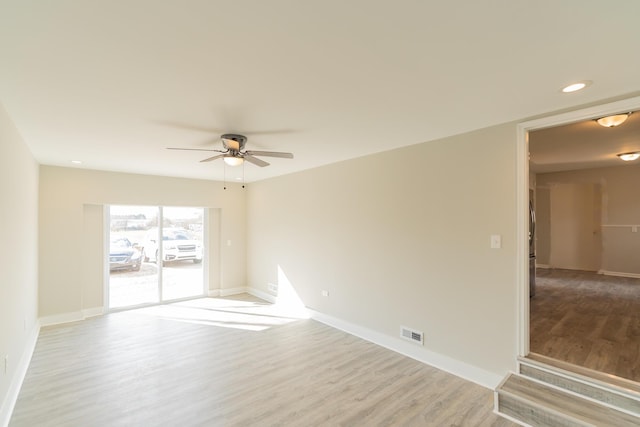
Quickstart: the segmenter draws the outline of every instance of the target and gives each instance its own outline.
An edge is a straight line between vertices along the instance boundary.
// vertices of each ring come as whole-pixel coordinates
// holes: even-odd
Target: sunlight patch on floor
[[[237,296],[230,298],[202,298],[170,304],[154,306],[135,310],[139,314],[149,315],[164,319],[198,324],[254,331],[261,331],[272,327],[289,323],[305,317],[292,316],[292,311],[278,304],[271,304],[265,301],[261,301],[247,294],[245,301]]]

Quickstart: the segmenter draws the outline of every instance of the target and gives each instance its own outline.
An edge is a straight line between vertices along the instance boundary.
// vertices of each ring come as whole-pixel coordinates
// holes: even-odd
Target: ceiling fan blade
[[[204,159],[200,161],[201,163],[204,162],[209,162],[225,156],[225,154],[220,154],[218,155]]]
[[[294,157],[293,153],[282,152],[260,151],[255,151],[251,150],[253,151],[246,151],[246,154],[253,156],[260,156],[273,157],[284,158],[293,159]]]
[[[192,151],[196,151],[215,152],[226,153],[226,151],[222,150],[213,149],[209,149],[189,148],[181,148],[167,147],[168,150],[177,150]]]
[[[270,164],[269,163],[260,159],[254,157],[250,154],[249,153],[245,153],[243,157],[245,160],[258,166],[263,167],[267,166]]]

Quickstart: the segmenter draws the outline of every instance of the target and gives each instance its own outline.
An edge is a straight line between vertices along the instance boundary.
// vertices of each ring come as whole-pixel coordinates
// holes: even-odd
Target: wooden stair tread
[[[609,426],[639,426],[639,418],[594,402],[537,382],[524,377],[511,374],[498,390],[498,394],[505,393],[530,402],[543,409],[550,410],[580,421],[586,425]]]
[[[524,358],[520,358],[521,362],[526,363],[534,362],[543,365],[552,367],[583,378],[586,378],[617,387],[637,396],[640,400],[640,383],[635,382],[630,380],[590,369],[534,353],[531,353]]]

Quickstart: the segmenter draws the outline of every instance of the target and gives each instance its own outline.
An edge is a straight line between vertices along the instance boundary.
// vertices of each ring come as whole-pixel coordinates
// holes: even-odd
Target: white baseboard
[[[600,270],[599,269],[598,274],[602,274],[604,275],[621,277],[634,278],[640,278],[640,274],[636,273],[615,272],[611,271],[604,270]]]
[[[16,402],[34,352],[40,330],[40,325],[37,320],[29,335],[22,355],[19,361],[14,375],[9,385],[5,398],[0,407],[0,426],[4,427],[8,426]]]
[[[82,311],[75,312],[71,312],[48,316],[40,317],[39,321],[41,326],[48,326],[71,322],[80,321],[85,319],[84,315]]]
[[[245,293],[247,293],[247,288],[245,287],[233,287],[235,288],[231,288],[221,289],[219,291],[219,296],[227,296],[240,294]]]
[[[249,287],[251,288],[247,288],[247,292],[252,295],[256,297],[271,303],[274,304],[277,302],[277,298],[273,295],[257,289],[255,288]]]
[[[212,289],[214,290],[209,289],[207,295],[209,297],[216,297],[220,296],[220,291],[217,289]]]
[[[97,316],[105,314],[105,311],[103,307],[91,307],[93,308],[84,309],[80,311],[74,312],[64,313],[55,315],[40,317],[39,320],[40,326],[48,326],[84,320],[88,318]]]
[[[547,264],[540,264],[536,263],[536,268],[547,269],[551,269],[551,266]]]
[[[318,321],[356,336],[431,366],[480,385],[489,389],[494,390],[504,377],[441,354],[427,350],[422,347],[361,326],[309,309],[312,318]]]
[[[84,319],[86,319],[92,317],[103,315],[105,311],[103,307],[95,307],[91,308],[82,310],[82,314]]]

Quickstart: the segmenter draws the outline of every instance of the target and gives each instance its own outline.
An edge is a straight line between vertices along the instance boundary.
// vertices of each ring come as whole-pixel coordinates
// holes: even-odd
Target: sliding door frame
[[[169,206],[114,204],[104,205],[103,214],[103,239],[104,243],[103,258],[103,284],[104,312],[114,312],[177,302],[196,298],[200,298],[208,296],[209,283],[209,274],[210,270],[209,263],[210,240],[209,235],[209,208],[204,207],[182,206]],[[109,245],[110,241],[111,209],[112,206],[137,206],[158,207],[158,234],[157,238],[158,255],[156,260],[156,264],[158,268],[157,277],[157,283],[158,301],[154,302],[114,308],[110,306],[110,274],[109,263],[107,259],[110,250]],[[164,207],[179,208],[185,208],[202,209],[203,213],[202,220],[202,239],[203,249],[202,272],[202,288],[200,294],[168,300],[164,300],[163,289],[164,246],[162,243],[162,230],[164,226]]]

